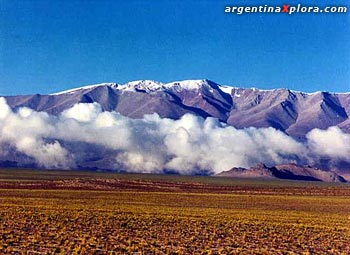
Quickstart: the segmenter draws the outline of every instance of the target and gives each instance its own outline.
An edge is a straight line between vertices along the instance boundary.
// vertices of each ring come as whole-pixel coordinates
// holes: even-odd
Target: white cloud
[[[11,112],[11,111],[10,107],[7,104],[5,98],[0,98],[0,119],[1,121],[5,119]]]
[[[91,122],[91,121],[96,119],[99,114],[101,114],[102,110],[101,106],[97,103],[92,103],[88,104],[78,103],[71,108],[67,110],[62,113],[62,116],[69,119],[69,118],[74,119],[80,122]]]
[[[88,165],[89,160],[96,154],[97,161],[101,161],[104,168],[111,168],[133,172],[159,173],[165,170],[173,171],[184,174],[191,174],[199,172],[215,173],[235,167],[250,167],[262,162],[269,165],[292,162],[310,162],[315,158],[324,156],[349,161],[350,149],[350,135],[343,133],[340,129],[332,127],[325,131],[315,129],[307,135],[307,142],[302,143],[273,128],[251,128],[239,130],[211,118],[204,119],[188,114],[177,120],[161,118],[156,114],[146,116],[142,119],[131,119],[114,112],[102,112],[101,106],[95,103],[91,104],[78,104],[67,110],[58,116],[54,116],[24,108],[19,109],[16,113],[12,112],[4,99],[0,97],[0,145],[9,144],[20,152],[34,159],[38,165],[48,168],[74,168],[78,165]],[[1,153],[0,158],[5,157],[5,153]]]
[[[344,133],[337,127],[331,127],[326,130],[314,129],[308,133],[306,137],[307,137],[310,148],[312,151],[321,156],[325,156],[333,158],[337,158],[345,160],[350,160],[350,134]]]
[[[27,108],[21,108],[17,113],[13,113],[4,102],[0,98],[0,112],[6,112],[6,115],[2,113],[2,117],[0,121],[0,144],[9,144],[28,156],[35,158],[38,164],[44,167],[58,167],[65,168],[70,166],[74,166],[72,159],[68,157],[68,151],[63,148],[57,140],[51,139],[56,127],[52,124],[52,117],[47,114],[42,112],[38,113]],[[45,142],[48,139],[52,141]]]

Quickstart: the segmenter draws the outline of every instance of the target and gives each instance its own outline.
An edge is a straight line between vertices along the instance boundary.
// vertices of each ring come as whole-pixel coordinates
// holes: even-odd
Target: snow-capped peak
[[[231,94],[233,87],[227,86],[222,86],[208,80],[204,79],[202,80],[189,80],[177,81],[168,83],[164,83],[152,80],[139,80],[128,82],[122,85],[115,83],[102,83],[84,86],[56,93],[50,94],[53,95],[72,94],[78,92],[86,90],[90,90],[102,86],[108,86],[116,90],[123,92],[132,92],[143,91],[148,93],[152,93],[160,91],[164,91],[169,90],[178,92],[185,91],[198,91],[203,89],[208,92],[211,93],[218,89],[227,94]]]
[[[183,91],[184,90],[198,90],[202,88],[205,88],[211,91],[213,90],[213,87],[208,80],[190,80],[178,81],[167,83],[165,84],[157,81],[149,80],[140,80],[136,81],[132,81],[120,86],[119,87],[118,89],[126,91],[130,91],[143,90],[147,92],[153,92],[167,90]]]
[[[213,92],[215,88],[216,89],[220,88],[220,86],[215,83],[208,80],[185,80],[183,81],[179,81],[168,83],[163,86],[167,89],[169,89],[174,90],[180,92],[178,91],[189,90],[197,90],[204,89],[210,92]]]
[[[139,80],[135,81],[132,81],[120,86],[121,91],[122,90],[129,91],[143,90],[148,92],[152,92],[160,90],[163,88],[163,83],[157,81],[149,80]]]

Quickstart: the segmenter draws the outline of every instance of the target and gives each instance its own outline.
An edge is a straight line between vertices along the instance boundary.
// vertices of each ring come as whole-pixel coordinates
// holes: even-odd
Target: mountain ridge
[[[74,91],[74,90],[87,89],[100,86],[106,86],[124,88],[128,85],[133,85],[131,84],[137,85],[141,83],[149,83],[151,82],[156,84],[165,85],[167,88],[169,85],[184,82],[201,82],[199,81],[206,82],[214,83],[219,85],[220,89],[229,94],[232,89],[236,89],[251,90],[263,92],[270,92],[278,90],[287,90],[293,93],[298,93],[307,95],[311,95],[321,93],[339,94],[343,94],[347,95],[350,94],[350,91],[346,92],[323,91],[306,92],[302,91],[294,90],[282,87],[277,88],[273,89],[261,89],[257,87],[241,87],[233,86],[228,84],[222,85],[215,82],[209,79],[192,79],[188,80],[176,81],[166,83],[154,80],[136,80],[127,82],[123,84],[115,82],[105,82],[87,85],[85,85],[78,87],[48,94],[49,95],[54,95],[61,94]],[[46,95],[45,93],[41,95]],[[16,96],[21,96],[20,94]]]
[[[129,82],[121,85],[117,83],[101,83],[72,89],[47,95],[30,95],[5,97],[11,108],[15,110],[23,106],[57,115],[77,103],[99,103],[104,111],[116,111],[127,117],[136,118],[141,118],[146,114],[156,113],[165,118],[178,119],[186,113],[198,115],[204,118],[211,117],[217,118],[221,121],[238,128],[256,127],[257,128],[272,127],[282,131],[291,136],[302,139],[311,130],[315,128],[325,129],[331,126],[337,126],[345,132],[350,132],[350,92],[340,93],[321,92],[307,93],[284,89],[262,90],[255,88],[246,88],[230,87],[226,85],[220,85],[212,81],[204,79],[205,80],[188,80],[165,83],[149,80],[141,80]]]
[[[344,177],[334,172],[330,171],[325,171],[314,167],[308,166],[304,167],[292,163],[286,164],[281,164],[269,167],[262,163],[250,168],[235,167],[227,171],[224,171],[215,175],[215,176],[219,177],[240,178],[267,179],[280,179],[295,180],[312,181],[331,182],[335,182],[346,183],[347,181]]]

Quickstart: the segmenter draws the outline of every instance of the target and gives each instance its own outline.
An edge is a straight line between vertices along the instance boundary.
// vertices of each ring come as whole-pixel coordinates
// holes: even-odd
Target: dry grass
[[[134,177],[122,177],[117,181],[126,184],[110,190],[98,190],[46,189],[19,189],[18,183],[12,180],[14,187],[0,190],[0,254],[253,254],[350,254],[350,197],[341,195],[350,187],[345,185],[293,184],[283,183],[267,185],[256,182],[243,181],[241,186],[237,180],[233,185],[220,185],[213,180],[203,179],[179,180],[172,182],[167,181],[163,191],[160,187],[162,182],[162,178]],[[306,191],[293,195],[285,191],[297,187],[318,191],[313,195]],[[205,192],[203,188],[188,192],[190,185],[205,185],[210,192]],[[83,183],[86,178],[78,177],[73,182]],[[224,187],[225,192],[216,192],[214,187]],[[126,187],[131,180],[133,184],[130,191]],[[178,187],[179,183],[184,183],[187,189]],[[106,180],[114,180],[115,176],[109,176]],[[171,191],[171,182],[177,191]],[[136,189],[138,181],[141,186]],[[104,176],[98,176],[102,181]],[[144,187],[147,192],[141,192]],[[88,180],[95,178],[90,176]]]

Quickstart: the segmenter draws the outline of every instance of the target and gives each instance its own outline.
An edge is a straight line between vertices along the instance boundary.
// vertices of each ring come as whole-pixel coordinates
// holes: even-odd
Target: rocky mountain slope
[[[230,170],[222,172],[216,175],[220,177],[242,178],[275,179],[282,179],[299,180],[312,181],[335,182],[347,182],[342,176],[330,171],[324,171],[317,168],[309,167],[311,166],[304,167],[293,164],[285,164],[277,165],[272,167],[268,167],[264,164],[260,164],[256,166],[248,169],[242,168],[233,168]]]
[[[131,82],[121,85],[114,83],[103,83],[79,88],[48,95],[30,95],[10,96],[6,97],[8,104],[15,110],[24,105],[37,111],[43,111],[53,114],[58,114],[78,103],[89,103],[96,102],[100,104],[105,111],[119,111],[122,115],[134,118],[141,118],[146,114],[158,113],[162,117],[177,119],[187,113],[198,115],[204,118],[211,117],[217,118],[221,121],[238,128],[253,127],[274,127],[294,137],[303,138],[307,132],[314,128],[325,129],[330,126],[337,126],[350,133],[350,93],[334,93],[324,92],[306,93],[293,91],[286,89],[267,90],[236,88],[227,86],[223,86],[208,80],[188,80],[164,84],[156,81],[143,80]]]

